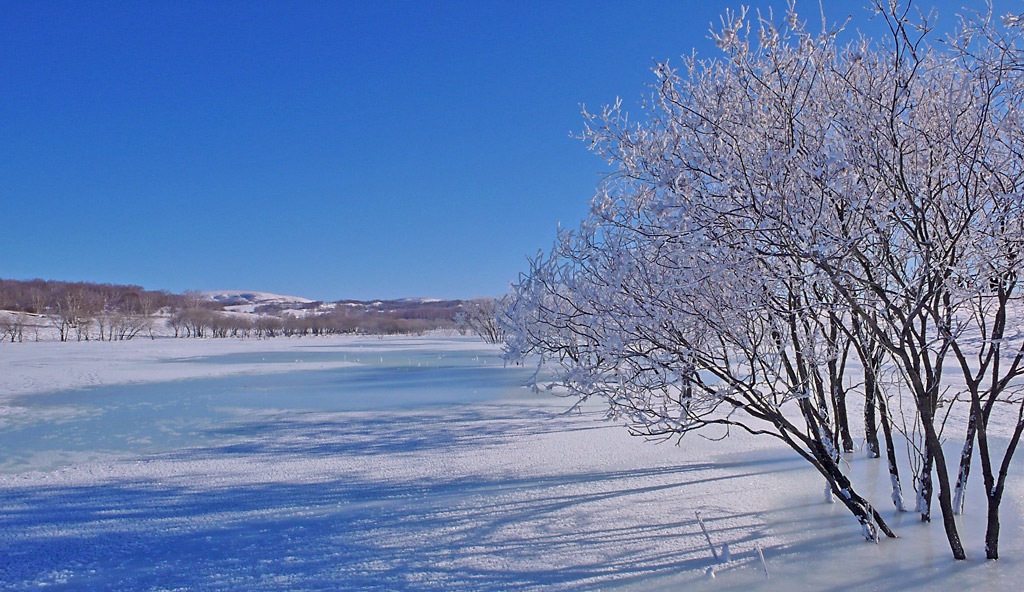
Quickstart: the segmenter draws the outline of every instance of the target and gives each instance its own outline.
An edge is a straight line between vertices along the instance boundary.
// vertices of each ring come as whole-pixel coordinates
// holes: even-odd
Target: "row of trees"
[[[140,334],[150,334],[165,323],[175,337],[204,338],[208,337],[271,338],[279,336],[315,336],[339,334],[420,334],[435,330],[450,330],[464,333],[475,332],[493,344],[498,339],[493,299],[457,300],[429,300],[341,301],[327,305],[321,302],[297,304],[276,303],[257,306],[253,313],[232,312],[226,302],[216,302],[197,292],[178,294],[145,290],[137,286],[36,280],[24,281],[0,279],[0,340],[23,341],[29,328],[37,332],[40,324],[51,326],[61,340],[129,340]]]
[[[432,330],[454,330],[454,322],[450,318],[407,318],[393,314],[378,314],[360,309],[339,308],[328,312],[307,314],[302,316],[234,313],[218,311],[202,307],[192,307],[173,312],[166,322],[176,337],[206,338],[239,337],[272,338],[280,336],[320,336],[344,334],[394,335],[405,334],[421,335]]]
[[[508,356],[516,360],[534,354],[562,369],[560,379],[579,399],[603,398],[611,416],[626,419],[633,433],[654,438],[680,438],[691,432],[740,430],[778,439],[813,466],[859,522],[867,539],[895,536],[873,504],[860,495],[843,468],[841,453],[853,450],[847,399],[862,397],[868,452],[889,462],[894,506],[902,512],[904,495],[894,440],[901,433],[910,445],[917,512],[930,521],[935,490],[952,556],[962,560],[966,555],[954,520],[975,455],[981,466],[987,508],[986,557],[998,558],[999,511],[1012,459],[1024,427],[1020,276],[1024,236],[1024,64],[1021,59],[1021,19],[1011,14],[998,23],[989,14],[966,18],[957,33],[932,46],[928,19],[912,20],[910,6],[878,0],[873,7],[888,26],[889,38],[840,44],[841,28],[810,33],[791,6],[783,21],[727,12],[714,36],[724,55],[718,60],[685,59],[681,72],[664,63],[656,69],[658,84],[641,123],[629,121],[617,103],[587,117],[586,141],[617,168],[599,188],[590,217],[574,232],[562,231],[551,253],[539,254],[514,288],[503,309]],[[947,460],[941,441],[959,431],[965,444],[959,459]],[[902,392],[912,401],[913,417],[896,423],[893,410]],[[953,407],[967,408],[960,422]],[[994,439],[996,423],[1007,428]]]
[[[51,324],[62,341],[67,341],[73,337],[78,340],[127,340],[151,329],[153,316],[162,309],[181,305],[183,297],[166,292],[145,290],[139,286],[37,280],[24,281],[0,279],[0,310],[8,311],[0,321],[0,329],[5,340],[18,341],[24,339],[26,328],[33,318]]]
[[[422,334],[429,331],[446,330],[466,332],[468,328],[458,320],[465,310],[474,311],[484,302],[490,302],[493,312],[493,300],[425,300],[413,299],[364,302],[348,300],[327,304],[317,302],[300,305],[297,310],[280,303],[257,306],[253,314],[218,310],[208,299],[188,299],[188,305],[173,312],[167,322],[175,337],[243,337],[270,338],[280,336],[319,336],[343,334],[368,334],[377,335]]]

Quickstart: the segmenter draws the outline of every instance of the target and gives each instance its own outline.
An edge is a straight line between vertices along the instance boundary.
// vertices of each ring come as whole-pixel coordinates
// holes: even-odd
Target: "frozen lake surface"
[[[501,367],[496,350],[469,338],[253,340],[167,340],[109,343],[0,344],[0,589],[191,591],[396,590],[924,590],[1015,589],[1024,574],[1024,486],[1012,478],[1004,509],[1003,556],[997,564],[982,560],[983,504],[974,480],[967,513],[959,519],[970,560],[953,563],[938,524],[926,525],[885,505],[888,496],[884,464],[855,453],[845,458],[856,481],[902,538],[868,545],[845,508],[822,501],[822,481],[805,463],[770,440],[737,433],[720,442],[688,437],[680,447],[647,443],[602,418],[600,407],[565,415],[566,401],[520,387],[530,370]],[[729,544],[730,561],[715,565],[695,514],[699,511],[718,550]]]
[[[264,374],[251,373],[125,385],[111,385],[18,396],[8,403],[14,410],[0,434],[0,472],[55,468],[73,452],[153,452],[206,444],[219,435],[218,426],[251,410],[338,411],[375,410],[457,404],[498,399],[516,395],[531,373],[520,367],[506,368],[494,348],[481,348],[477,341],[451,340],[432,350],[429,343],[411,344],[405,341],[326,346],[309,340],[289,351],[254,351],[169,359],[161,362],[170,365],[204,365],[221,368],[304,364],[309,370]]]

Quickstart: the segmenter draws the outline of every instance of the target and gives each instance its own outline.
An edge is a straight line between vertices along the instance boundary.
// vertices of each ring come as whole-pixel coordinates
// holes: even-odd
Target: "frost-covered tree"
[[[1006,330],[1007,318],[1021,297],[1015,281],[1020,271],[1022,162],[1020,27],[997,28],[990,15],[967,19],[941,51],[924,45],[925,37],[911,31],[927,31],[926,23],[912,27],[902,11],[882,9],[894,37],[887,53],[863,47],[840,73],[847,87],[834,103],[842,150],[836,155],[855,172],[835,185],[848,206],[840,225],[828,224],[824,228],[843,230],[824,243],[831,248],[810,253],[810,259],[826,272],[870,335],[881,343],[914,401],[924,439],[922,470],[918,477],[922,517],[929,518],[933,468],[944,526],[955,558],[965,557],[956,529],[949,471],[941,443],[949,406],[964,394],[972,407],[956,488],[962,492],[971,455],[970,444],[985,429],[997,404],[1009,416],[1010,431],[998,479],[993,473],[988,451],[980,451],[989,506],[989,531],[986,537],[986,557],[998,557],[998,508],[1008,468],[1023,426],[1014,380],[1022,374],[1020,355],[1024,341]],[[946,362],[955,362],[967,387],[963,393],[958,381],[944,375]],[[867,199],[858,203],[849,197],[859,193]]]
[[[955,74],[951,76],[950,93],[959,107],[959,124],[949,138],[953,144],[952,199],[970,204],[969,228],[960,242],[961,255],[948,296],[950,347],[964,380],[972,411],[957,481],[955,505],[961,508],[972,452],[972,442],[977,440],[987,505],[986,557],[998,559],[999,511],[1010,466],[1024,427],[1024,392],[1018,379],[1024,374],[1024,339],[1019,330],[1021,310],[1021,253],[1024,243],[1024,51],[1020,15],[1006,15],[1000,29],[989,15],[966,21],[951,43],[958,51]],[[1009,428],[1008,441],[1000,446],[988,437],[994,418]]]
[[[767,17],[756,22],[753,43],[746,14],[727,14],[717,39],[727,58],[719,61],[686,60],[684,76],[664,64],[656,70],[660,82],[643,125],[632,126],[616,104],[589,118],[586,138],[619,169],[599,191],[592,214],[577,232],[563,232],[552,254],[539,257],[514,290],[507,309],[510,355],[538,354],[562,364],[564,384],[583,399],[601,395],[608,402],[610,415],[628,420],[635,434],[668,438],[718,428],[717,436],[736,428],[781,439],[826,478],[829,490],[858,518],[868,539],[892,534],[874,508],[856,492],[838,461],[846,409],[842,384],[850,333],[842,329],[849,313],[826,275],[808,260],[791,254],[813,240],[814,217],[822,214],[790,203],[797,195],[817,189],[807,179],[808,166],[832,166],[821,156],[829,150],[832,114],[823,100],[823,67],[838,60],[834,31],[811,36],[792,10],[781,29]]]
[[[551,253],[538,255],[506,303],[507,349],[512,358],[535,353],[561,367],[560,379],[577,397],[606,399],[610,415],[626,419],[635,434],[673,439],[694,431],[741,429],[782,439],[824,476],[831,491],[856,515],[869,539],[889,530],[842,472],[838,451],[851,448],[846,407],[849,356],[855,355],[865,369],[862,395],[880,410],[895,504],[903,509],[888,404],[879,376],[894,375],[913,403],[921,456],[915,481],[922,518],[929,521],[935,481],[943,524],[954,558],[966,557],[953,517],[953,480],[941,445],[951,405],[965,395],[974,413],[964,426],[967,444],[977,441],[989,499],[988,557],[997,557],[998,511],[1007,469],[1024,425],[1013,381],[1022,373],[1023,341],[1011,342],[1006,320],[1016,302],[1021,228],[1021,162],[1019,26],[1011,17],[1004,31],[984,17],[968,20],[954,41],[932,48],[928,21],[912,22],[910,6],[880,1],[874,6],[892,33],[888,40],[859,39],[840,48],[836,30],[810,34],[791,5],[781,25],[769,16],[727,13],[714,37],[725,54],[718,60],[685,59],[681,71],[660,64],[656,90],[639,125],[630,121],[616,104],[589,118],[585,139],[616,168],[595,197],[591,215],[576,232],[563,231]],[[998,473],[992,466],[986,433],[992,413],[1007,415],[1012,427]],[[968,387],[961,394],[944,373],[948,362],[958,364]]]
[[[488,343],[494,344],[502,342],[503,330],[497,317],[498,303],[494,298],[477,298],[460,303],[460,309],[455,315],[453,320],[459,330],[463,333],[472,332]]]

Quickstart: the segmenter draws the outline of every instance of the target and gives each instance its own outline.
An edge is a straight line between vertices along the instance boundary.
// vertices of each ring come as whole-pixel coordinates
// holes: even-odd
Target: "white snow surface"
[[[143,454],[85,451],[60,468],[0,474],[0,588],[7,590],[688,590],[924,590],[1015,589],[1024,575],[1024,489],[1020,478],[1012,479],[1003,507],[1002,560],[983,560],[984,505],[974,477],[966,514],[959,521],[970,559],[953,562],[938,523],[920,524],[915,513],[896,514],[888,504],[888,476],[883,462],[856,454],[847,456],[857,487],[876,503],[901,538],[870,545],[859,536],[859,527],[842,505],[822,502],[822,481],[804,461],[773,441],[737,433],[719,442],[689,436],[678,446],[645,442],[603,419],[599,407],[565,415],[567,401],[519,388],[500,400],[356,412],[269,409],[240,412],[217,428],[217,436],[191,447]],[[494,350],[462,339],[335,338],[318,340],[138,340],[110,343],[29,343],[0,345],[0,406],[9,418],[20,401],[52,391],[116,384],[138,384],[235,374],[294,373],[344,367],[352,362],[217,363],[216,356],[290,351],[315,344],[340,351],[357,346],[435,351]],[[718,551],[728,543],[730,560],[716,566],[694,513],[700,514]],[[86,406],[90,390],[80,391]]]
[[[44,341],[0,345],[0,362],[4,371],[0,374],[0,418],[4,412],[2,402],[12,396],[115,384],[143,383],[240,374],[260,374],[343,367],[353,364],[342,360],[331,362],[301,362],[272,364],[210,364],[201,362],[205,357],[248,352],[279,352],[293,350],[302,345],[309,345],[311,341],[281,339],[259,340],[214,339],[206,340],[138,337],[128,341],[100,342],[72,342]]]

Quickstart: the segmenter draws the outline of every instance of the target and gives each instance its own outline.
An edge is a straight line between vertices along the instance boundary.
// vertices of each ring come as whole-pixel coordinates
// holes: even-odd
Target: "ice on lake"
[[[591,405],[566,415],[567,401],[521,387],[531,369],[502,366],[495,349],[467,339],[235,340],[171,340],[117,344],[18,344],[0,347],[0,386],[8,393],[0,419],[3,461],[0,477],[0,588],[14,590],[588,590],[601,589],[654,590],[861,590],[1012,589],[1023,574],[1022,484],[1013,480],[1005,514],[1003,558],[996,564],[984,562],[980,536],[983,508],[976,498],[961,522],[970,560],[952,563],[938,524],[921,525],[914,515],[882,510],[902,539],[867,545],[842,505],[822,503],[821,482],[803,461],[768,440],[736,434],[720,443],[688,438],[681,446],[655,445],[630,436]],[[884,464],[851,454],[850,469],[880,507],[886,500]],[[699,511],[718,550],[729,544],[730,562],[716,565],[695,516]],[[772,577],[766,579],[757,549],[761,550]]]
[[[11,402],[18,410],[0,433],[0,472],[53,468],[63,452],[88,451],[121,452],[150,452],[201,445],[218,435],[217,425],[253,410],[334,411],[377,410],[484,401],[511,396],[521,389],[531,372],[519,367],[505,367],[497,352],[466,343],[467,350],[452,349],[452,344],[437,350],[400,343],[387,347],[362,344],[358,347],[306,347],[284,352],[242,352],[209,356],[168,359],[164,364],[203,364],[212,366],[267,365],[298,363],[333,366],[329,369],[279,373],[230,375],[213,378],[105,386],[22,396]]]

